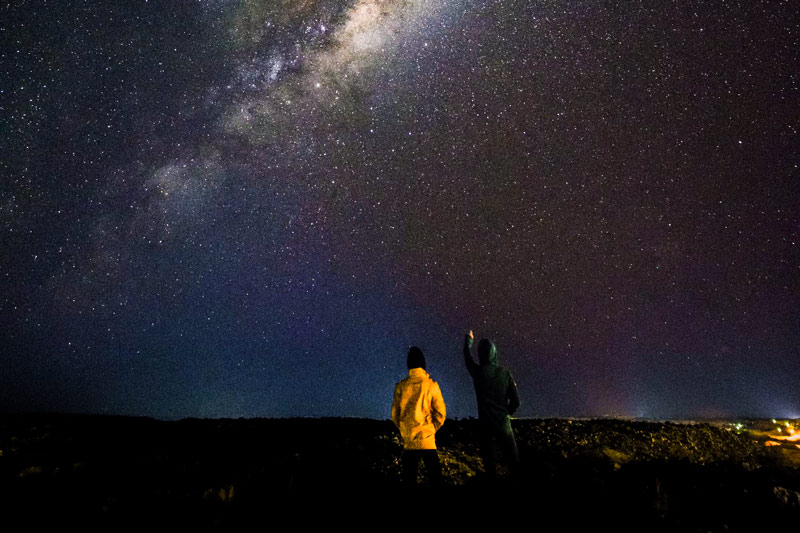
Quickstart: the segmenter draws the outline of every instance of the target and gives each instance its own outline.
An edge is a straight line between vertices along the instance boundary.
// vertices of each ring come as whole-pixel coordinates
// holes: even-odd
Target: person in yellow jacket
[[[435,441],[435,434],[445,421],[446,409],[439,385],[426,373],[424,353],[415,345],[409,351],[407,361],[409,376],[395,385],[392,409],[392,420],[400,431],[404,444],[403,463],[403,482],[408,485],[415,484],[420,460],[424,462],[427,473],[433,484],[440,485],[442,481],[442,472]]]

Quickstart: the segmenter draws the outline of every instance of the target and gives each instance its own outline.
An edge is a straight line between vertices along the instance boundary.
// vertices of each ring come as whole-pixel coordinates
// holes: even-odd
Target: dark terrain
[[[433,501],[437,514],[466,516],[495,507],[505,515],[561,524],[563,531],[601,522],[639,531],[776,531],[800,520],[800,475],[797,446],[787,440],[764,445],[781,422],[753,421],[702,423],[643,422],[612,419],[584,420],[554,419],[513,420],[524,468],[517,480],[502,471],[497,482],[489,483],[481,475],[475,420],[448,420],[436,437],[445,472],[446,486],[436,490],[427,486],[423,471],[418,489],[406,492],[399,484],[401,443],[392,422],[360,419],[240,419],[161,421],[145,418],[78,415],[7,415],[0,417],[0,495],[8,516],[28,524],[98,523],[103,524],[247,525],[263,523],[266,518],[305,510],[304,520],[323,509],[376,508],[389,514]]]

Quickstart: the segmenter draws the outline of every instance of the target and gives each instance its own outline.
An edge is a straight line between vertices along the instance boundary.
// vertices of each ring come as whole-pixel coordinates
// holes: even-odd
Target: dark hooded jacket
[[[479,351],[480,365],[475,363],[471,354],[469,341],[465,341],[464,350],[465,363],[474,383],[478,405],[479,421],[498,430],[510,430],[510,417],[520,405],[517,389],[510,372],[506,369],[497,365],[497,354],[495,346],[489,340],[482,340],[481,344],[487,343]]]

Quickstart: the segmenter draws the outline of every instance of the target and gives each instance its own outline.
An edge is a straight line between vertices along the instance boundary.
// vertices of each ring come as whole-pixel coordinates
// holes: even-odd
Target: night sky
[[[630,416],[660,418],[715,416],[800,416],[800,34],[797,1],[361,0],[155,0],[15,1],[0,4],[0,411],[56,411],[144,415],[157,417],[354,416],[388,419],[394,383],[406,376],[405,355],[412,344],[423,348],[430,373],[440,384],[450,417],[476,416],[474,392],[460,352],[466,330],[496,342],[501,363],[512,371],[521,393],[520,416]]]

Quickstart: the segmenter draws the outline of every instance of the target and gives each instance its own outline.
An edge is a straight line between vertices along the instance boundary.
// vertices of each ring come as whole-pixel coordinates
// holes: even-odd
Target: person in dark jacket
[[[466,365],[474,384],[478,406],[481,454],[487,476],[492,480],[496,475],[496,447],[499,446],[510,465],[512,474],[516,474],[519,467],[519,457],[514,435],[509,418],[520,405],[517,388],[509,370],[497,365],[497,351],[493,343],[487,339],[482,339],[478,346],[479,364],[475,363],[470,352],[474,338],[471,330],[465,337],[463,353]]]

